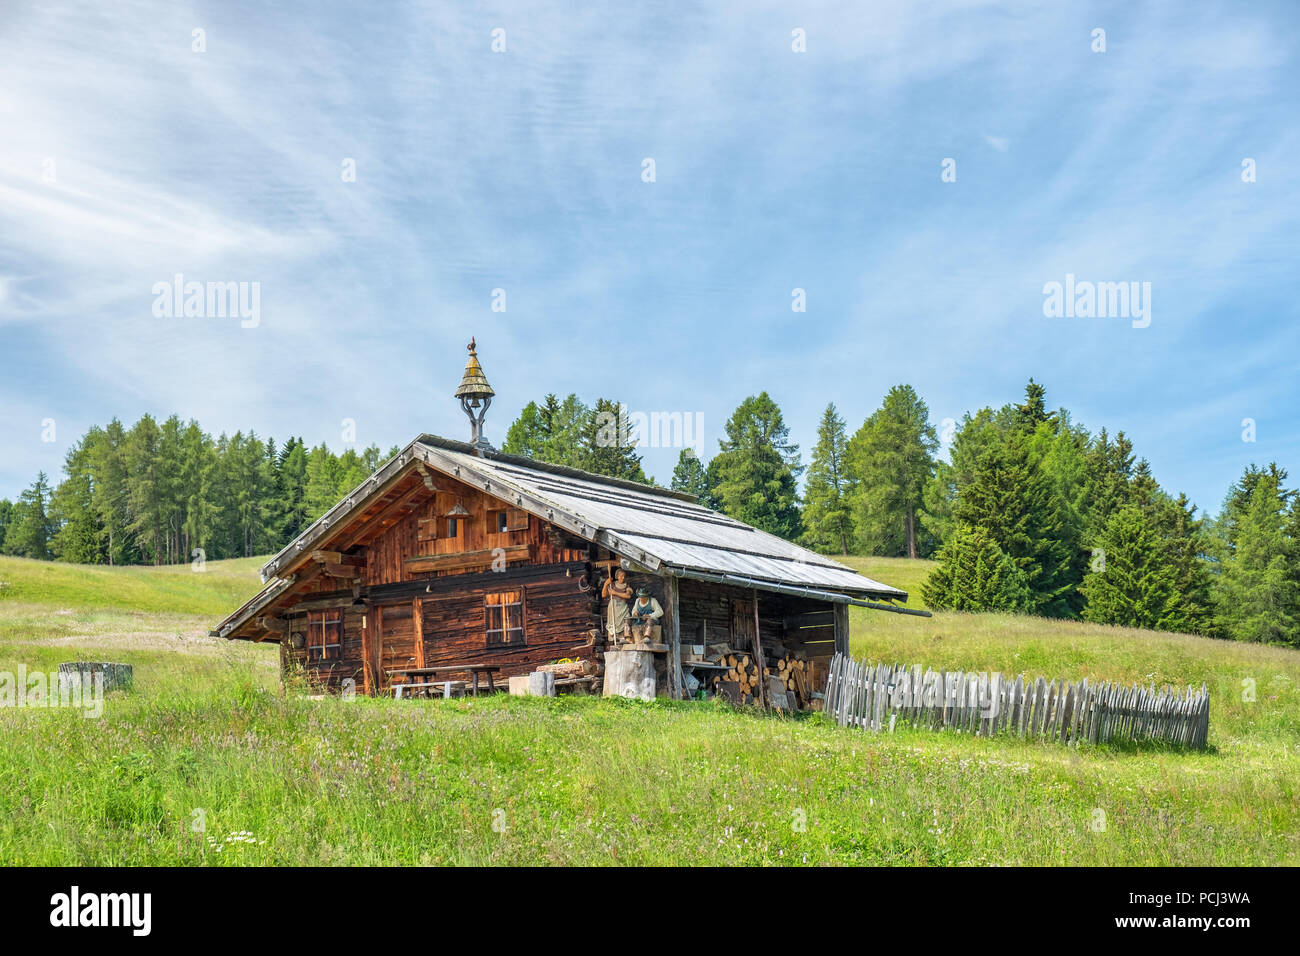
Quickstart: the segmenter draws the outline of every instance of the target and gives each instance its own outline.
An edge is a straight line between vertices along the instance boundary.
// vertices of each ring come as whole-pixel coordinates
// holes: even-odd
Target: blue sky
[[[779,402],[807,461],[821,409],[833,399],[854,430],[893,384],[910,382],[928,403],[935,422],[1018,398],[1031,374],[1084,425],[1126,430],[1163,485],[1214,511],[1246,463],[1279,460],[1300,484],[1300,316],[1296,262],[1300,249],[1299,5],[1158,3],[618,4],[616,15],[586,3],[369,5],[128,3],[17,3],[0,8],[0,490],[11,498],[42,469],[57,476],[68,445],[93,424],[176,412],[213,432],[243,430],[343,447],[341,421],[355,420],[357,444],[399,445],[423,431],[464,438],[468,426],[452,398],[471,333],[498,394],[486,431],[497,445],[521,405],[548,392],[617,396],[635,410],[702,412],[709,454],[736,404],[764,388]],[[1151,322],[1043,316],[1043,285],[1066,278],[1151,283]],[[153,287],[178,273],[190,280],[259,283],[261,319],[155,317]],[[677,450],[648,449],[646,470],[666,482]],[[807,312],[792,312],[792,289],[806,290]],[[506,312],[492,311],[493,289],[506,290]],[[1242,441],[1242,419],[1256,421],[1256,441]],[[1255,160],[1256,182],[1241,181],[1245,158]],[[940,179],[946,158],[956,161],[956,182]],[[793,30],[805,31],[806,53],[792,50]],[[655,182],[642,181],[644,159],[654,158]],[[43,420],[54,419],[55,441],[42,441]]]

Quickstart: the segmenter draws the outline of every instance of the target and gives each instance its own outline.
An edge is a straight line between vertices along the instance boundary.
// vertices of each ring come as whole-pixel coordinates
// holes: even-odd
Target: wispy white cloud
[[[176,411],[216,429],[252,428],[337,443],[340,418],[356,418],[362,441],[390,445],[425,429],[461,435],[464,425],[449,398],[472,333],[500,395],[488,425],[498,436],[518,406],[549,391],[618,396],[636,409],[704,410],[712,450],[728,412],[749,392],[772,390],[806,449],[826,400],[860,420],[892,383],[912,380],[939,417],[1013,398],[1030,373],[1050,383],[1053,399],[1147,434],[1162,478],[1177,487],[1205,481],[1196,448],[1162,423],[1220,419],[1235,403],[1201,384],[1230,367],[1246,404],[1295,398],[1295,390],[1250,380],[1269,356],[1296,345],[1294,280],[1284,251],[1296,236],[1295,133],[1284,108],[1297,75],[1287,7],[1189,12],[1178,3],[1072,11],[1038,3],[764,4],[626,7],[617,24],[585,5],[393,5],[364,18],[312,8],[136,2],[54,11],[32,2],[5,8],[0,61],[0,335],[31,371],[0,383],[0,440],[27,447],[30,417],[47,406],[74,423]],[[1155,281],[1156,314],[1147,339],[1042,320],[1040,285],[1065,273]],[[259,281],[263,323],[154,318],[151,287],[178,272],[199,280]],[[48,448],[0,460],[0,494],[13,494]],[[1108,53],[1091,54],[1088,33],[1100,16],[1108,26]],[[1260,183],[1240,184],[1237,167],[1247,154],[1260,160]],[[652,373],[628,374],[624,357],[650,349]],[[654,451],[649,470],[666,478],[676,451]],[[792,287],[807,289],[809,313],[790,313]],[[1246,337],[1224,326],[1263,309]],[[941,158],[957,159],[958,182],[940,182]],[[508,53],[491,53],[491,28],[506,29]],[[643,158],[657,160],[657,182],[640,181]],[[507,289],[508,312],[489,310],[496,287]],[[794,27],[806,33],[807,53],[790,49]],[[191,50],[193,29],[205,29],[206,53]],[[816,389],[790,368],[816,367]],[[1144,381],[1157,404],[1134,401]],[[357,181],[340,177],[350,157]]]

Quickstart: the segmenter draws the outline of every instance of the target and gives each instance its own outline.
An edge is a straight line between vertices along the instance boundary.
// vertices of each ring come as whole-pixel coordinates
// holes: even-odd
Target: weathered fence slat
[[[1027,681],[1022,673],[1012,682],[1004,673],[950,672],[900,664],[873,664],[836,653],[829,666],[824,709],[839,725],[892,731],[900,720],[916,727],[953,730],[985,737],[1004,733],[1027,737],[1044,737],[1068,745],[1105,743],[1113,740],[1160,741],[1200,750],[1208,745],[1209,717],[1209,690],[1205,684],[1180,691],[1165,685],[1161,688],[1089,682],[1085,677],[1076,683],[1042,677]]]

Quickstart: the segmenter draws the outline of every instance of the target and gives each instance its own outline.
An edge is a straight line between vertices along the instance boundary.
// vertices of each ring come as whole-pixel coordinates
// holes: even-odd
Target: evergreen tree
[[[162,563],[164,555],[164,526],[165,514],[160,477],[162,469],[159,453],[161,430],[151,415],[145,414],[126,436],[124,455],[127,468],[127,502],[130,518],[127,528],[144,560],[155,565]]]
[[[1210,549],[1210,541],[1204,521],[1195,516],[1196,508],[1183,493],[1175,499],[1160,491],[1152,497],[1155,524],[1164,543],[1163,556],[1173,570],[1176,600],[1166,619],[1167,630],[1215,636],[1220,636],[1214,620],[1213,583],[1206,555]]]
[[[805,529],[802,542],[813,549],[825,552],[834,551],[847,555],[849,542],[854,537],[849,504],[856,490],[856,483],[849,474],[846,461],[847,439],[845,421],[838,416],[835,406],[832,402],[825,409],[818,430],[818,438],[805,484],[803,520]]]
[[[1220,621],[1227,634],[1236,640],[1300,645],[1300,556],[1297,552],[1297,540],[1287,532],[1294,529],[1294,507],[1288,515],[1288,505],[1294,493],[1279,487],[1286,472],[1274,470],[1254,474],[1249,505],[1236,516],[1233,547],[1223,572],[1219,608]]]
[[[524,408],[517,419],[509,427],[501,449],[504,453],[543,460],[547,454],[550,434],[550,426],[548,418],[549,404],[553,407],[555,395],[547,395],[545,404],[540,407],[536,401],[530,401]]]
[[[203,549],[205,556],[210,544],[209,540],[218,510],[213,500],[211,488],[216,461],[215,450],[210,439],[202,431],[196,422],[190,421],[181,436],[181,460],[179,472],[179,493],[182,501],[183,517],[181,528],[181,552],[177,559],[183,561],[194,558],[195,549]]]
[[[1022,570],[1033,594],[1033,613],[1059,617],[1071,616],[1068,599],[1076,583],[1072,570],[1073,555],[1064,540],[1060,514],[1052,498],[1051,477],[1035,466],[1030,436],[1012,431],[1001,445],[984,449],[977,459],[971,481],[954,504],[953,517],[965,526],[983,528],[1004,553]]]
[[[65,455],[64,469],[66,477],[53,492],[50,502],[50,514],[51,526],[56,529],[50,542],[50,551],[55,558],[62,561],[87,564],[100,563],[99,530],[93,505],[93,480],[86,438],[74,444]]]
[[[306,478],[304,506],[308,525],[315,521],[336,504],[339,498],[339,481],[337,460],[323,443],[311,449],[306,462]]]
[[[949,462],[937,461],[933,476],[926,484],[923,494],[923,509],[920,515],[920,523],[927,537],[934,542],[946,542],[956,530],[957,523],[953,516],[953,506],[963,489],[968,486],[974,473],[975,463],[984,449],[1001,443],[1006,429],[992,409],[985,407],[973,415],[966,413],[953,437]]]
[[[641,456],[637,455],[626,422],[626,412],[619,403],[600,397],[593,408],[586,412],[579,426],[579,467],[589,472],[649,484],[641,463]]]
[[[0,554],[7,553],[4,546],[7,528],[11,522],[13,507],[13,503],[7,499],[0,499]]]
[[[307,502],[307,454],[303,440],[299,437],[289,439],[282,448],[277,471],[276,487],[278,498],[277,516],[279,523],[279,540],[290,541],[309,525]]]
[[[47,509],[51,491],[46,473],[41,471],[31,486],[22,492],[12,509],[5,535],[5,553],[21,557],[46,560],[51,557],[49,542],[53,531]]]
[[[928,408],[910,385],[899,385],[890,389],[878,410],[869,417],[848,446],[846,469],[856,484],[852,500],[852,522],[857,534],[859,546],[867,553],[918,557],[917,513],[922,507],[924,490],[934,471],[933,456],[938,447],[937,435],[929,420]]]
[[[140,559],[130,534],[129,480],[126,456],[127,433],[121,422],[114,417],[99,435],[92,429],[87,444],[91,470],[93,475],[92,500],[100,531],[100,545],[107,564],[112,565],[132,564]]]
[[[1150,512],[1137,505],[1127,505],[1114,512],[1096,538],[1097,549],[1091,572],[1085,578],[1080,588],[1087,602],[1082,615],[1086,620],[1098,623],[1162,630],[1176,630],[1174,618],[1178,599],[1176,569],[1166,552],[1167,542],[1162,538]]]
[[[725,424],[726,438],[720,441],[720,452],[710,463],[714,493],[725,513],[760,529],[790,540],[796,538],[801,530],[796,481],[801,470],[797,446],[788,442],[788,431],[779,408],[766,392],[745,399]]]
[[[985,528],[960,526],[938,552],[938,565],[922,584],[922,597],[928,607],[938,610],[1026,612],[1033,609],[1034,598],[1025,574],[1012,558],[1001,550],[991,534]]]
[[[339,456],[337,465],[339,476],[335,502],[349,493],[368,478],[373,469],[367,470],[364,460],[355,450],[349,449]]]
[[[1091,535],[1099,534],[1112,514],[1132,500],[1130,483],[1133,476],[1134,458],[1132,444],[1121,430],[1112,441],[1104,427],[1091,445],[1087,455],[1084,522],[1085,533]]]
[[[707,477],[706,469],[693,448],[687,447],[682,449],[673,472],[670,486],[672,490],[685,492],[696,497],[700,503],[710,508],[711,491]]]
[[[507,453],[528,457],[558,465],[581,468],[585,452],[583,445],[584,429],[590,424],[591,410],[572,393],[560,402],[553,393],[548,394],[541,405],[531,401],[509,429],[501,450]]]
[[[372,444],[365,449],[362,454],[363,465],[367,475],[372,474],[380,468],[389,459],[383,457],[382,453],[377,445]]]

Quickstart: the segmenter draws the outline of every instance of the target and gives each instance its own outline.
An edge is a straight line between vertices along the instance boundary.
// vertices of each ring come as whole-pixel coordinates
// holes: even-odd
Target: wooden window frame
[[[459,516],[450,516],[446,518],[447,524],[447,539],[459,539],[460,525],[461,520]]]
[[[306,650],[308,663],[335,661],[340,660],[344,633],[343,611],[339,609],[332,611],[326,611],[309,613],[308,620]]]
[[[488,532],[494,534],[508,534],[527,530],[529,526],[529,513],[519,508],[494,508],[487,511]]]
[[[526,590],[523,586],[506,591],[487,592],[483,597],[485,645],[490,649],[527,646],[526,609]],[[517,601],[507,601],[503,599],[517,595]],[[501,599],[495,602],[488,600],[494,597]]]

